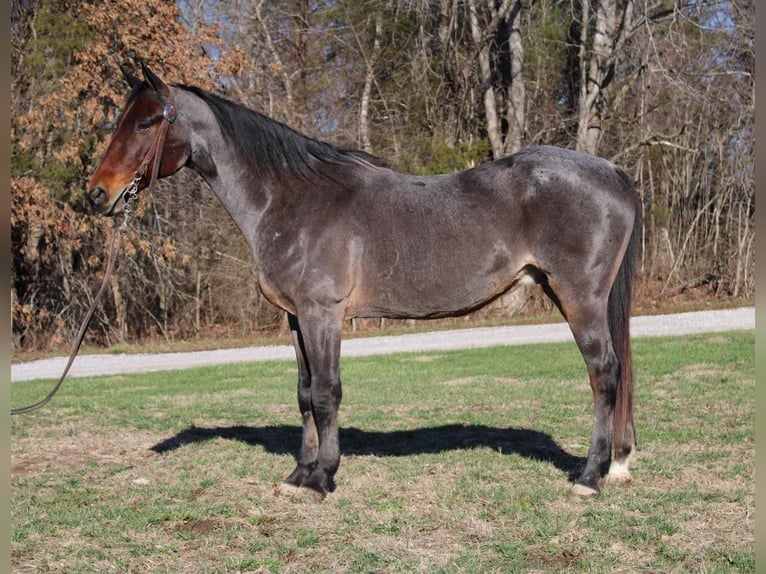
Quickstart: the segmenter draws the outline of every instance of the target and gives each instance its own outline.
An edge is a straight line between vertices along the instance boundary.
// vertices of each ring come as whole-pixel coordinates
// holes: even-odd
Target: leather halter
[[[163,112],[163,117],[165,121],[162,122],[153,142],[148,151],[144,159],[135,173],[132,182],[121,194],[124,199],[124,210],[129,214],[132,210],[132,204],[137,198],[139,184],[146,174],[146,171],[150,163],[154,160],[148,186],[149,191],[152,192],[158,177],[158,173],[164,147],[165,139],[170,126],[177,119],[177,110],[175,105],[174,92],[173,88],[168,85],[168,98],[164,105]]]

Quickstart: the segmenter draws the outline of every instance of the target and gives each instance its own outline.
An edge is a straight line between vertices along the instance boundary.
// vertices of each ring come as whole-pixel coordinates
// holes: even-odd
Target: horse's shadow
[[[341,428],[339,432],[342,455],[375,456],[407,456],[481,447],[487,447],[505,454],[515,454],[535,460],[550,462],[558,469],[567,473],[572,483],[584,466],[587,459],[567,453],[547,434],[530,429],[496,428],[480,425],[451,424],[443,426],[393,431],[371,431],[354,428]],[[263,427],[238,425],[226,427],[202,427],[192,426],[154,445],[151,450],[161,454],[191,443],[198,443],[217,438],[236,440],[255,446],[260,446],[274,454],[295,454],[301,439],[301,427],[284,425]]]

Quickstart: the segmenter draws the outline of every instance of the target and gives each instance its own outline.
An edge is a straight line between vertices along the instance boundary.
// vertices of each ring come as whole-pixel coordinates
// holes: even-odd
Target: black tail
[[[633,377],[630,336],[630,322],[632,303],[632,288],[639,248],[641,212],[637,194],[632,180],[626,173],[618,169],[619,174],[633,192],[636,202],[636,213],[632,233],[616,278],[611,290],[608,302],[608,319],[612,344],[620,364],[620,378],[618,384],[614,417],[614,430],[613,439],[615,460],[622,461],[631,454],[636,444],[635,431],[633,420]]]

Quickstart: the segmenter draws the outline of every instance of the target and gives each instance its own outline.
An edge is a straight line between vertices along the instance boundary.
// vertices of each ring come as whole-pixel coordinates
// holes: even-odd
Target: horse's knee
[[[339,379],[319,379],[312,382],[311,391],[311,403],[315,416],[335,415],[340,405],[342,398],[342,386]]]

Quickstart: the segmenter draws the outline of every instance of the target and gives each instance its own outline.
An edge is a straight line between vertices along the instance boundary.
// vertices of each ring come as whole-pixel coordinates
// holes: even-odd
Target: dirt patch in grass
[[[467,377],[446,380],[440,383],[443,386],[454,386],[458,387],[463,386],[470,385],[480,380],[483,377],[477,376],[471,376]]]
[[[222,530],[226,529],[226,524],[224,520],[206,519],[186,519],[172,525],[165,525],[166,530],[173,533],[179,533],[183,535],[194,535],[207,534],[218,530]]]
[[[119,465],[128,466],[139,464],[158,455],[149,449],[163,436],[158,433],[133,429],[128,432],[117,432],[107,429],[98,429],[86,420],[70,420],[54,430],[47,436],[14,437],[12,441],[11,464],[11,477],[61,471],[87,466],[97,468]]]

